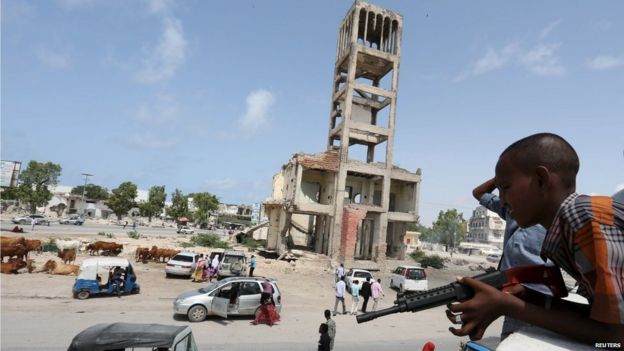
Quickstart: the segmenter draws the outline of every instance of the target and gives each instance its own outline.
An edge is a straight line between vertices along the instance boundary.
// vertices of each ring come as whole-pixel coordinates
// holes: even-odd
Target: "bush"
[[[136,231],[129,231],[127,234],[129,238],[136,239],[142,238],[141,237],[141,235]]]
[[[229,248],[229,244],[226,242],[221,240],[219,236],[215,234],[198,234],[193,236],[192,236],[190,241],[193,245],[197,246],[201,246],[215,248],[220,248],[225,249]]]
[[[42,244],[42,251],[45,252],[58,252],[59,250],[59,249],[56,244],[56,240],[52,238],[48,241]]]
[[[254,238],[250,237],[244,236],[242,240],[242,244],[247,247],[253,250],[254,250],[261,246],[266,246],[266,240],[255,240]]]
[[[96,235],[103,236],[104,236],[108,238],[113,238],[115,237],[113,233],[98,232],[98,234]]]
[[[416,261],[416,262],[420,262],[422,258],[423,258],[426,256],[424,251],[418,250],[419,251],[415,251],[411,253],[410,252],[410,257]]]
[[[421,266],[424,268],[431,267],[436,269],[440,269],[445,268],[444,261],[442,257],[438,255],[433,255],[429,256],[424,256],[420,261]]]
[[[182,247],[182,248],[186,248],[195,246],[195,245],[189,242],[178,242],[178,245]]]

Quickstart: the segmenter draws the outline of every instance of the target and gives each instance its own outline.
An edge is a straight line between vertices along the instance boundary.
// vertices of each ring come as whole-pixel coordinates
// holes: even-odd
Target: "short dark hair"
[[[567,188],[575,187],[577,174],[580,166],[580,162],[577,154],[573,147],[561,136],[551,133],[538,133],[524,138],[517,141],[512,144],[503,151],[500,156],[509,155],[514,165],[524,171],[530,171],[539,166],[546,166],[550,172],[558,174]]]
[[[325,317],[328,319],[329,319],[331,315],[331,311],[328,309],[327,308],[324,312]]]
[[[327,333],[328,331],[328,325],[326,323],[322,323],[319,328],[319,332],[322,333]]]

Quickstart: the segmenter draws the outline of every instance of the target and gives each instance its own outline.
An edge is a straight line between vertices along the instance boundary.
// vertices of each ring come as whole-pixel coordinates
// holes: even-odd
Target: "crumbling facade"
[[[327,151],[316,154],[295,154],[279,173],[274,176],[272,197],[264,202],[265,210],[270,220],[267,246],[281,253],[291,246],[304,246],[342,261],[357,259],[371,260],[383,263],[387,257],[403,258],[405,253],[404,237],[407,223],[418,221],[418,202],[421,179],[420,170],[414,173],[392,165],[396,106],[403,18],[399,14],[364,2],[356,1],[340,24],[338,35],[337,52],[332,88]]]

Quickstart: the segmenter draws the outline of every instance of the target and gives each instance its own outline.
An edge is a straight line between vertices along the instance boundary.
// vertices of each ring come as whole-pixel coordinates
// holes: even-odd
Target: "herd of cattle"
[[[58,250],[57,256],[64,262],[60,263],[53,260],[49,260],[41,267],[36,266],[34,260],[28,258],[29,252],[34,252],[41,253],[43,248],[43,244],[41,240],[30,240],[23,237],[14,237],[0,236],[1,259],[1,267],[0,272],[6,274],[17,274],[19,270],[26,268],[29,273],[38,272],[45,272],[64,275],[77,274],[79,270],[79,266],[71,263],[75,262],[76,257],[76,253],[81,251],[84,245],[80,240],[54,240]],[[167,260],[176,255],[180,251],[172,249],[160,248],[153,246],[151,249],[147,248],[137,248],[135,256],[136,260],[145,262],[151,258],[159,262]],[[86,244],[84,249],[91,255],[117,256],[123,251],[123,245],[113,242],[98,241]],[[8,257],[8,262],[3,261],[5,257]]]

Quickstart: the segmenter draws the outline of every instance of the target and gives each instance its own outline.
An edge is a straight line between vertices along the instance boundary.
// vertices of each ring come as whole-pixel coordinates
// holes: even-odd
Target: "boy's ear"
[[[535,171],[537,177],[538,185],[541,188],[545,188],[549,183],[551,179],[551,175],[549,171],[546,167],[542,166],[537,166],[536,170]]]

